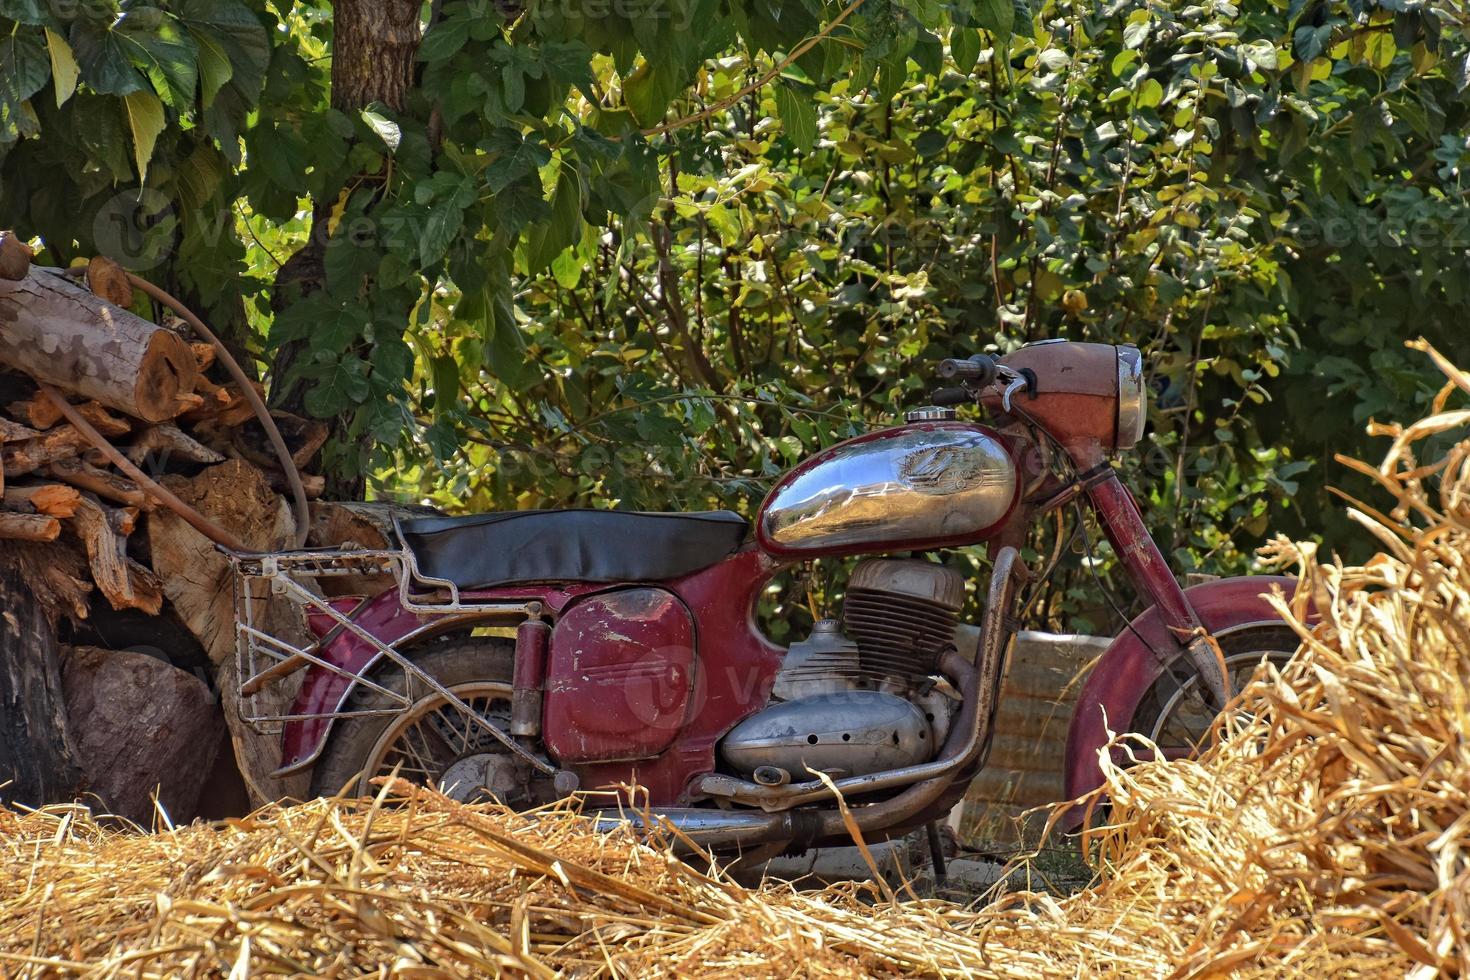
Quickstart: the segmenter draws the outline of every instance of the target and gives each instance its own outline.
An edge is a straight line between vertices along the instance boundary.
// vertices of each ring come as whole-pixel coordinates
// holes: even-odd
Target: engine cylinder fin
[[[956,573],[930,562],[903,562],[904,588],[879,588],[849,585],[843,608],[843,628],[858,645],[861,664],[865,672],[911,679],[936,672],[940,657],[952,642],[958,619],[958,606],[950,579]],[[928,598],[913,594],[913,586],[928,574],[935,579],[935,587]],[[901,563],[893,561],[884,561],[885,572]],[[870,573],[862,577],[867,581],[879,577]]]

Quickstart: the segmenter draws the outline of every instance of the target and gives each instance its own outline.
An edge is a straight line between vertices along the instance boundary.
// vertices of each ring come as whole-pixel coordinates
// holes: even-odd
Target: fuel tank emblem
[[[984,485],[994,467],[992,454],[981,448],[967,445],[950,444],[926,447],[910,452],[899,461],[898,476],[903,485],[918,492],[937,495],[948,495]]]

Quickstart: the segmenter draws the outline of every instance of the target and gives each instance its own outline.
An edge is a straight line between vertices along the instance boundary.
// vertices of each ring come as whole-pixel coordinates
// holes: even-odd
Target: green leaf
[[[485,185],[496,194],[512,183],[536,171],[551,160],[551,150],[535,138],[525,138],[513,130],[501,129],[479,144],[480,149],[497,154],[483,172]]]
[[[976,23],[993,35],[997,43],[1003,43],[1009,40],[1014,30],[1015,18],[1015,8],[1011,0],[977,0],[974,12]]]
[[[199,48],[200,74],[205,74],[205,58],[215,59],[217,53],[223,54],[229,66],[228,83],[247,105],[254,105],[260,94],[271,57],[271,37],[256,15],[246,6],[236,0],[178,0],[175,9],[179,19],[186,27]],[[218,78],[218,65],[211,68]]]
[[[56,105],[59,109],[75,92],[80,71],[70,46],[60,34],[48,27],[45,31]]]
[[[1155,79],[1149,78],[1144,81],[1138,89],[1136,97],[1136,105],[1140,108],[1149,108],[1158,106],[1162,99],[1164,92],[1162,85]]]
[[[142,75],[133,65],[122,49],[115,34],[109,27],[80,17],[73,25],[69,35],[69,42],[80,67],[82,81],[98,93],[113,95],[123,95],[144,89],[146,84]]]
[[[435,25],[425,34],[418,50],[418,59],[430,64],[447,60],[461,50],[469,39],[471,23],[465,16],[446,19]]]
[[[140,183],[146,180],[147,169],[159,134],[163,132],[166,125],[165,111],[162,102],[154,93],[147,91],[129,92],[123,99],[134,146],[134,157]]]
[[[329,418],[366,400],[371,392],[364,361],[354,355],[347,355],[318,370],[316,385],[307,392],[303,401],[306,408],[310,413],[320,418]]]
[[[47,8],[49,4],[43,0],[0,0],[0,17],[31,25],[38,25],[44,23],[47,19]]]
[[[979,54],[982,48],[981,38],[978,30],[968,27],[955,27],[950,35],[950,52],[956,71],[965,76],[972,74],[978,61]]]
[[[1124,47],[1128,49],[1140,49],[1147,40],[1151,31],[1152,25],[1148,11],[1140,9],[1130,14],[1122,35]]]
[[[574,168],[564,161],[551,201],[551,217],[526,231],[526,273],[535,275],[548,267],[557,256],[582,238],[582,191],[581,182]]]
[[[16,26],[9,35],[0,34],[0,145],[12,141],[21,134],[19,117],[23,103],[44,86],[50,74],[49,58],[38,33],[33,30],[22,31]]]
[[[364,109],[360,114],[362,119],[368,126],[384,143],[390,151],[396,151],[401,143],[402,135],[399,124],[380,113],[372,110]]]
[[[549,77],[563,83],[580,87],[590,85],[594,80],[591,64],[592,53],[585,45],[577,41],[544,43],[536,50],[536,56],[545,67]]]
[[[551,263],[551,272],[556,282],[565,289],[575,289],[581,280],[584,263],[583,257],[579,255],[577,249],[565,249]]]
[[[1265,40],[1258,40],[1243,44],[1241,48],[1242,54],[1259,69],[1268,70],[1273,70],[1277,67],[1278,61],[1276,48],[1272,42]]]
[[[182,111],[192,104],[197,83],[197,46],[177,18],[160,9],[152,7],[131,7],[114,23],[111,31],[122,53],[148,76],[155,91],[165,103]]]
[[[817,116],[814,102],[810,95],[802,93],[790,82],[783,79],[775,87],[775,99],[780,119],[788,137],[795,148],[803,152],[808,152],[814,147],[817,137]]]
[[[661,122],[670,105],[682,87],[682,79],[673,66],[664,58],[647,60],[623,81],[623,99],[640,125],[651,128]]]
[[[440,201],[429,209],[419,239],[419,262],[426,267],[432,265],[444,257],[451,243],[463,225],[464,209],[454,198],[450,197]]]
[[[455,405],[459,394],[459,365],[453,357],[441,355],[432,359],[432,380],[434,391],[434,408],[436,416],[441,417]]]
[[[218,92],[233,78],[233,69],[227,55],[214,39],[206,36],[202,37],[196,35],[195,39],[198,47],[198,64],[200,76],[203,106],[207,108],[213,104]]]

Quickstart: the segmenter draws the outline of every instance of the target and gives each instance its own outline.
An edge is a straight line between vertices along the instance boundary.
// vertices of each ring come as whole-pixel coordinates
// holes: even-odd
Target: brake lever
[[[1023,368],[1020,372],[1015,374],[1002,393],[1002,399],[1003,409],[1007,414],[1011,414],[1011,400],[1013,395],[1019,391],[1025,391],[1032,398],[1037,397],[1037,378],[1035,372],[1029,368]]]
[[[1028,386],[1028,382],[1026,378],[1018,376],[1007,384],[1002,394],[1002,402],[1004,411],[1009,415],[1012,410],[1011,402],[1013,394],[1019,391],[1025,390]]]

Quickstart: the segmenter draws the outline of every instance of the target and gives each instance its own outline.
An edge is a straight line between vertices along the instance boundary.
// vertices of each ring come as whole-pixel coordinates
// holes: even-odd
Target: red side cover
[[[695,679],[694,622],[688,609],[670,590],[651,587],[632,587],[587,597],[571,605],[558,620],[551,635],[544,708],[543,738],[550,752],[562,765],[651,758],[668,748],[684,724]]]

